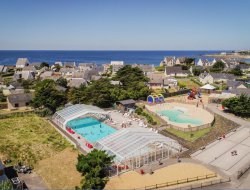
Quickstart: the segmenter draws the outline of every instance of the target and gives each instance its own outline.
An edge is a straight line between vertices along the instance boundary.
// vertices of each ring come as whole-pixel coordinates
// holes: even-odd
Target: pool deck
[[[196,105],[188,104],[178,103],[172,102],[174,103],[166,103],[154,105],[146,105],[146,108],[151,111],[155,113],[156,113],[159,111],[169,110],[175,108],[177,108],[182,110],[186,113],[184,114],[187,115],[192,119],[198,119],[202,120],[202,124],[200,125],[208,124],[212,123],[214,119],[214,116],[206,110],[202,108],[202,106],[196,107]],[[175,125],[175,126],[184,128],[188,128],[190,124],[191,127],[196,126],[200,126],[198,125],[187,123],[179,123],[170,121],[167,116],[162,116],[158,115],[169,124]]]

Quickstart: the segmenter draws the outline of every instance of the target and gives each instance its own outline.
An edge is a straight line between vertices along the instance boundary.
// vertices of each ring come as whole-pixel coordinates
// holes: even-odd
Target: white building
[[[111,65],[113,66],[114,65],[124,65],[124,61],[111,61]]]
[[[17,62],[16,63],[16,68],[24,68],[24,67],[29,65],[29,60],[26,58],[18,58]]]

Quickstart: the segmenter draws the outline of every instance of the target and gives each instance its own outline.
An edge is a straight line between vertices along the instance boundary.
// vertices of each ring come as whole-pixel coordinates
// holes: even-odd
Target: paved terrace
[[[205,150],[202,151],[200,150],[191,155],[195,159],[199,160],[207,164],[209,164],[218,168],[229,175],[237,175],[240,170],[249,166],[250,164],[250,123],[242,119],[236,117],[232,115],[227,114],[217,108],[217,106],[212,104],[207,107],[215,113],[224,117],[241,125],[237,130],[226,135],[225,139],[219,140],[212,143],[207,146]],[[238,154],[232,157],[231,152],[236,150]]]

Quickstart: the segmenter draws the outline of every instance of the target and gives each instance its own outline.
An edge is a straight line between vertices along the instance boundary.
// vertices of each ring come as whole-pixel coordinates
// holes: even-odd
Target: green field
[[[45,119],[41,118],[34,114],[31,113],[21,117],[16,116],[0,120],[0,157],[11,159],[15,163],[19,162],[19,161],[29,165],[33,165],[37,162],[45,158],[51,157],[66,148],[71,146],[61,134],[56,131]]]
[[[170,128],[164,129],[168,132],[175,135],[188,141],[193,142],[199,138],[204,136],[205,135],[210,132],[211,128],[211,127],[203,129],[197,131],[189,132],[185,132]]]

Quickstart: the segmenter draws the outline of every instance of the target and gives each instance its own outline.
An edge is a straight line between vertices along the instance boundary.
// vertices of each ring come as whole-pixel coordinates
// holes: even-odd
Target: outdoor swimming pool
[[[78,118],[67,122],[67,126],[74,130],[75,132],[83,137],[89,142],[93,143],[99,140],[100,139],[105,137],[115,132],[117,130],[101,122],[94,118],[90,117],[85,117],[87,118]]]
[[[191,118],[184,112],[180,110],[174,109],[169,110],[157,111],[158,114],[168,117],[169,121],[179,123],[184,123],[196,125],[202,125],[203,123],[204,122],[200,119],[197,119]]]

